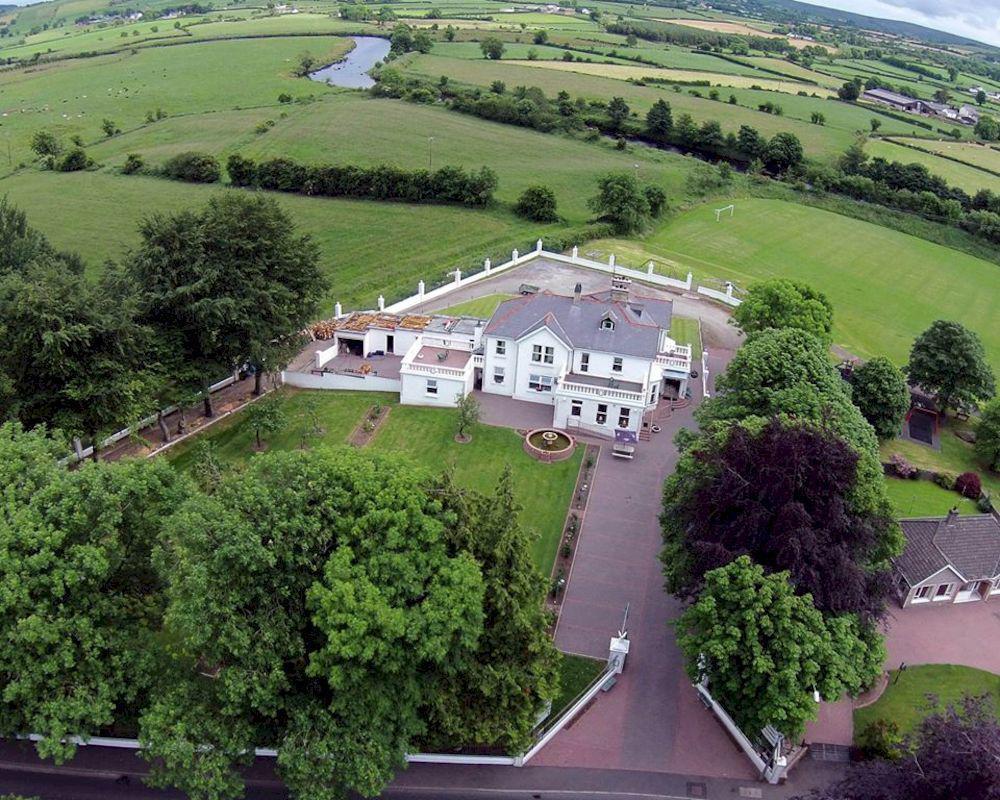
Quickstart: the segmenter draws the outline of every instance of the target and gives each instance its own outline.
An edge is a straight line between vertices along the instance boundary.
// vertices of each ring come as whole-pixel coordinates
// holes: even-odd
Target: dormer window
[[[615,322],[610,316],[606,316],[601,320],[600,327],[603,330],[615,330]]]

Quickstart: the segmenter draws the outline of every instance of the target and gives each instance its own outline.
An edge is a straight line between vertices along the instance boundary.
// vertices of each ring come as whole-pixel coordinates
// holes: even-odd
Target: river
[[[373,86],[375,82],[367,73],[378,62],[383,60],[389,52],[390,44],[388,40],[378,37],[357,36],[351,37],[355,44],[354,48],[344,59],[309,74],[310,79],[332,85],[347,88],[367,89]]]

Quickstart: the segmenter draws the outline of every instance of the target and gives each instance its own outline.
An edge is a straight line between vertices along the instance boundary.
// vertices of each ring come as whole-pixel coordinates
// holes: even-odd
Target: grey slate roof
[[[919,583],[945,567],[951,567],[967,581],[995,578],[1000,572],[1000,520],[989,514],[909,519],[901,520],[901,526],[906,539],[905,551],[896,559],[896,565],[911,586]]]
[[[915,103],[918,99],[888,90],[875,88],[864,91],[863,96],[876,99],[895,104],[904,105]]]
[[[501,303],[486,326],[485,335],[517,339],[544,325],[573,348],[649,358],[653,358],[658,350],[660,331],[669,329],[672,313],[672,302],[632,294],[627,302],[612,300],[610,291],[581,296],[577,303],[573,297],[543,292],[516,298]],[[601,321],[610,314],[615,323],[614,330],[601,329]]]

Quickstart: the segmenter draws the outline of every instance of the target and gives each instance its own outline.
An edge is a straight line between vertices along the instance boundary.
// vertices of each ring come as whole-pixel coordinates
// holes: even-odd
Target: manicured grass
[[[887,496],[894,507],[897,518],[936,516],[944,516],[952,507],[957,507],[960,513],[967,514],[979,513],[975,503],[953,491],[947,490],[930,481],[924,480],[909,480],[891,477],[885,477]]]
[[[79,134],[86,142],[102,139],[101,121],[108,117],[125,132],[143,123],[147,113],[159,109],[172,116],[276,103],[280,92],[297,97],[328,94],[331,90],[321,84],[294,77],[291,72],[299,55],[307,49],[321,61],[337,59],[353,46],[349,38],[316,36],[305,40],[293,37],[255,40],[250,44],[243,41],[223,41],[139,49],[108,56],[55,62],[34,68],[0,73],[0,91],[7,115],[3,120],[3,133],[10,143],[13,163],[34,160],[29,150],[30,136],[41,127],[59,135],[67,145],[70,137]]]
[[[854,725],[856,737],[875,720],[884,719],[896,722],[902,734],[913,730],[929,712],[927,695],[935,695],[942,706],[952,703],[959,703],[965,695],[977,696],[989,694],[1000,718],[1000,675],[968,667],[956,665],[923,665],[908,667],[894,684],[898,672],[894,670],[890,673],[890,682],[885,692],[874,704],[854,711]]]
[[[537,226],[502,210],[478,211],[451,206],[415,205],[315,198],[277,193],[273,197],[290,214],[300,232],[311,234],[321,248],[320,263],[333,285],[321,302],[321,313],[328,314],[338,300],[347,308],[373,308],[380,293],[390,301],[415,293],[418,280],[424,279],[429,287],[446,279],[446,271],[459,267],[466,270],[480,266],[484,257],[496,258],[556,228]],[[0,191],[26,212],[32,225],[43,231],[58,248],[80,252],[93,275],[99,272],[106,258],[120,259],[127,248],[137,244],[139,220],[152,213],[172,213],[202,205],[225,189],[152,178],[88,172],[56,173],[30,170],[0,181]]]
[[[713,209],[722,202],[698,206],[667,221],[638,248],[634,242],[614,240],[591,243],[584,250],[630,256],[631,264],[643,264],[651,256],[677,263],[683,272],[691,269],[699,281],[711,278],[734,281],[744,290],[755,281],[772,277],[788,277],[803,281],[825,293],[834,304],[834,341],[864,359],[884,353],[900,365],[906,362],[913,339],[938,319],[958,320],[981,336],[994,371],[1000,372],[1000,327],[996,323],[996,298],[1000,296],[1000,270],[997,265],[904,233],[820,209],[779,200],[737,199],[734,216],[716,223]]]
[[[1000,499],[1000,475],[991,472],[976,460],[972,446],[954,435],[952,426],[957,423],[951,422],[940,429],[940,451],[910,441],[899,439],[881,444],[882,461],[888,461],[892,454],[897,453],[903,456],[913,465],[926,470],[950,472],[957,475],[967,471],[976,472],[980,477],[984,489],[995,498]]]
[[[972,194],[980,189],[989,188],[994,189],[1000,185],[1000,177],[988,173],[982,170],[941,157],[937,155],[897,144],[891,141],[875,139],[868,142],[865,146],[866,152],[873,157],[881,157],[891,161],[922,164],[933,174],[938,175],[951,185],[959,187]],[[954,143],[954,147],[981,150],[987,149],[967,144]],[[1000,172],[1000,153],[996,153],[996,169]],[[956,153],[953,157],[961,157]]]
[[[710,81],[713,86],[747,88],[755,85],[765,90],[794,94],[799,91],[815,92],[822,97],[832,96],[833,92],[827,89],[791,80],[781,80],[775,77],[754,77],[713,72],[660,68],[638,65],[590,63],[577,61],[567,62],[560,60],[549,61],[541,59],[537,61],[512,61],[511,63],[538,68],[593,75],[624,81],[632,80],[653,79],[668,81],[688,82],[702,80]]]
[[[692,346],[692,359],[693,365],[700,362],[702,350],[699,321],[696,319],[672,316],[669,334],[678,344],[684,344]]]
[[[498,306],[503,302],[514,297],[514,295],[504,294],[490,294],[485,296],[454,305],[442,310],[441,314],[456,316],[468,316],[488,319],[495,311]]]
[[[587,657],[575,655],[561,654],[562,658],[560,669],[560,692],[553,701],[550,719],[554,718],[562,711],[585,689],[593,682],[606,666],[605,662]]]
[[[283,407],[288,422],[279,432],[261,437],[266,441],[266,450],[289,450],[320,445],[345,445],[350,434],[361,421],[367,410],[378,401],[386,406],[396,403],[397,396],[393,394],[369,392],[337,392],[282,389]],[[164,457],[182,471],[190,470],[194,462],[197,442],[208,438],[216,444],[219,457],[223,462],[235,466],[246,462],[256,454],[254,433],[246,423],[246,416],[240,412],[215,424],[212,428],[177,445],[165,452]],[[323,430],[319,436],[311,432],[312,424],[306,410],[309,402],[318,404],[318,414]]]
[[[307,105],[296,104],[255,111],[231,111],[165,120],[92,147],[92,157],[109,166],[121,166],[129,152],[141,153],[153,165],[180,151],[193,149],[192,141],[223,158],[235,150],[254,158],[285,157],[312,163],[394,164],[411,170],[454,165],[476,170],[487,165],[499,175],[497,198],[512,204],[529,185],[544,184],[556,192],[557,212],[571,224],[585,224],[593,215],[586,205],[600,176],[611,171],[632,171],[638,162],[643,179],[658,183],[670,197],[682,193],[689,163],[675,154],[649,148],[637,148],[621,153],[608,143],[596,144],[483,120],[439,108],[342,92]],[[275,124],[263,135],[254,131],[262,119],[271,119]]]
[[[483,425],[476,426],[471,443],[459,444],[453,439],[457,430],[457,410],[398,405],[394,409],[369,446],[378,451],[397,451],[405,454],[435,474],[451,467],[457,484],[488,493],[492,492],[505,465],[511,465],[517,501],[523,506],[521,523],[538,534],[532,549],[534,561],[545,576],[550,574],[582,458],[583,448],[579,447],[572,458],[553,464],[544,464],[531,458],[522,450],[522,439],[514,430]]]

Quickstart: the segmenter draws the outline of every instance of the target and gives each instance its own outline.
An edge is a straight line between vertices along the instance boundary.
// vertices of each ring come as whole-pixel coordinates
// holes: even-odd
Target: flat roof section
[[[438,366],[459,369],[464,369],[473,354],[469,351],[448,349],[428,346],[421,347],[413,359],[414,363],[418,362],[430,366]]]

